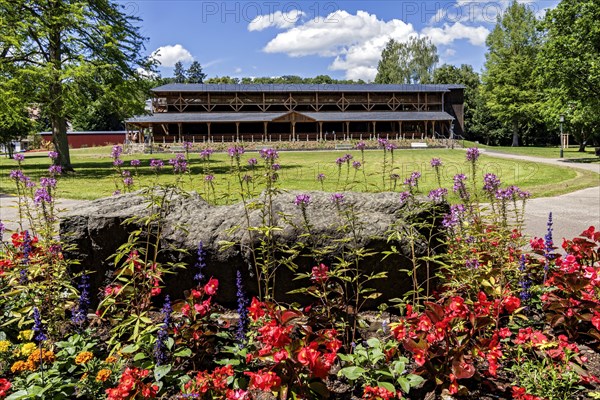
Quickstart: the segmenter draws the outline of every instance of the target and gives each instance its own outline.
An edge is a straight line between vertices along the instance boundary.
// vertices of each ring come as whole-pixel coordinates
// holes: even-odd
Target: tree
[[[0,86],[0,145],[3,145],[6,150],[9,157],[13,154],[12,142],[23,138],[32,132],[35,124],[30,117],[25,105],[20,97],[16,95],[14,91],[4,86]]]
[[[435,66],[439,60],[436,46],[426,37],[418,38],[412,37],[406,42],[398,42],[392,39],[387,43],[382,53],[382,57],[378,64],[378,72],[374,83],[393,84],[429,83],[432,79]]]
[[[432,83],[439,84],[461,84],[465,86],[464,97],[464,110],[465,132],[468,136],[473,137],[479,132],[473,131],[471,125],[476,108],[479,103],[480,93],[480,79],[479,74],[474,71],[472,65],[462,64],[459,68],[453,65],[445,64],[436,69],[433,74]]]
[[[181,61],[179,61],[175,63],[173,72],[174,78],[173,78],[175,83],[185,83],[186,81],[186,72]]]
[[[579,151],[584,151],[587,143],[592,140],[597,140],[600,135],[600,71],[599,63],[600,57],[600,30],[597,25],[600,18],[600,3],[596,0],[570,0],[559,3],[557,7],[547,13],[543,25],[546,30],[546,41],[538,57],[539,74],[542,84],[547,89],[546,94],[548,106],[548,123],[557,126],[560,114],[564,114],[580,147]]]
[[[20,82],[28,82],[31,88],[26,95],[29,102],[38,103],[51,122],[52,139],[59,156],[55,161],[66,171],[72,170],[66,132],[68,116],[78,97],[91,87],[105,84],[107,80],[113,83],[122,80],[139,78],[135,67],[145,64],[141,54],[144,39],[139,33],[139,28],[133,24],[139,20],[122,12],[124,7],[107,0],[0,0],[0,18],[3,22],[0,38],[0,64],[10,65],[16,70],[11,78]]]
[[[204,79],[206,78],[206,74],[204,73],[203,72],[201,64],[197,61],[193,61],[187,71],[187,83],[194,83],[199,84],[203,83]]]
[[[488,48],[483,76],[483,93],[487,106],[494,117],[504,121],[510,121],[512,126],[512,146],[519,146],[519,131],[524,123],[535,118],[536,114],[538,95],[535,74],[535,65],[536,57],[540,47],[540,37],[536,28],[537,22],[533,12],[524,5],[513,1],[502,15],[498,17],[497,24],[486,40]]]
[[[218,77],[213,77],[206,80],[207,85],[208,84],[239,84],[239,80],[240,79],[227,76],[220,77],[216,76]]]

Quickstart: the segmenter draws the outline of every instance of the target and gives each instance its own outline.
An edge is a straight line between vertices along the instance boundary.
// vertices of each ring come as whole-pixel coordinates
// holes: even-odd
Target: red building
[[[70,148],[81,148],[119,144],[123,144],[126,140],[127,131],[69,131],[67,134],[68,143]],[[41,132],[42,139],[46,141],[52,141],[52,132]]]

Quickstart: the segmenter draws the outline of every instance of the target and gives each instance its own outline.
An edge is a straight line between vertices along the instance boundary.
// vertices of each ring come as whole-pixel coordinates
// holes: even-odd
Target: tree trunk
[[[515,117],[513,120],[513,130],[512,143],[512,147],[519,147],[519,136],[518,127],[519,129],[518,121]]]
[[[67,135],[67,125],[64,110],[64,106],[63,89],[60,75],[62,68],[61,41],[61,31],[57,29],[50,34],[49,47],[49,60],[53,67],[52,76],[53,81],[50,85],[49,98],[50,104],[49,111],[52,128],[52,139],[55,149],[59,156],[54,161],[55,164],[61,166],[64,172],[72,172],[73,168],[71,164]]]

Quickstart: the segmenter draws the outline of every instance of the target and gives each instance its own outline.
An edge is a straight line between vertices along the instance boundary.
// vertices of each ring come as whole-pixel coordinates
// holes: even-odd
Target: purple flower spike
[[[361,141],[357,143],[355,147],[356,147],[357,150],[365,150],[366,146],[366,143],[363,141]]]
[[[297,195],[294,201],[294,204],[297,206],[303,206],[303,207],[307,206],[311,203],[311,199],[310,195],[306,194],[299,194],[301,195]]]
[[[141,164],[140,160],[135,159],[130,161],[130,165],[134,167],[139,167]]]
[[[251,166],[256,166],[258,162],[256,158],[250,158],[248,161],[248,165]]]
[[[42,203],[49,203],[53,200],[52,199],[46,188],[40,188],[38,189],[37,189],[34,195],[34,202],[37,206],[38,205]]]
[[[340,193],[335,193],[331,195],[331,201],[334,203],[339,204],[343,202],[344,202],[344,194]]]
[[[435,203],[439,203],[444,200],[444,198],[447,194],[448,193],[447,189],[443,188],[439,188],[437,189],[431,190],[428,195],[429,198]]]
[[[319,173],[316,178],[318,180],[316,181],[322,182],[324,181],[326,177],[325,174],[321,173]]]
[[[48,154],[48,157],[54,160],[58,158],[59,154],[58,153],[54,151],[50,151]]]
[[[353,168],[358,169],[356,170],[360,169],[361,165],[362,164],[358,161],[354,161],[352,164]]]
[[[161,169],[164,165],[164,163],[162,160],[156,159],[151,159],[150,162],[150,167],[155,170],[157,171]]]
[[[115,159],[119,158],[122,153],[123,149],[120,145],[114,145],[111,152],[111,156],[114,160]]]
[[[483,189],[487,192],[493,194],[499,187],[501,183],[500,179],[494,174],[492,173],[487,173],[484,177],[484,184]]]
[[[440,167],[442,166],[442,162],[440,158],[432,158],[430,161],[430,163],[431,167],[436,168],[436,167]]]
[[[13,155],[13,159],[18,162],[20,163],[20,162],[24,161],[24,155],[20,153],[17,153]]]
[[[467,149],[466,156],[467,161],[472,162],[476,162],[479,157],[481,153],[479,149],[475,147]]]
[[[400,193],[400,199],[399,197],[400,203],[401,204],[405,204],[411,197],[412,196],[410,192],[406,191]]]
[[[212,182],[214,179],[214,175],[209,175],[211,174],[204,176],[204,180],[207,182]]]

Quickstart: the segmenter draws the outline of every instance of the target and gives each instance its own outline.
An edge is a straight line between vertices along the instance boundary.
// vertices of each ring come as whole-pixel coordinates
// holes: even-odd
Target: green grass
[[[348,190],[361,191],[382,191],[383,150],[372,150],[364,152],[367,181],[365,186],[362,170],[355,174],[351,166],[348,176],[345,163],[338,179],[338,168],[335,163],[336,158],[345,155],[345,151],[282,151],[278,161],[281,167],[279,185],[284,189],[303,190],[320,190],[321,186],[315,179],[320,172],[326,175],[324,189],[331,192]],[[598,185],[598,174],[561,167],[496,158],[483,154],[479,161],[478,180],[480,186],[483,173],[490,172],[497,174],[505,185],[517,185],[537,196],[551,196]],[[111,195],[115,188],[115,175],[109,146],[75,150],[71,151],[72,163],[76,172],[60,178],[58,197],[77,199],[94,199]],[[389,186],[389,176],[392,172],[400,176],[393,191],[404,191],[402,182],[413,171],[420,171],[422,175],[419,190],[425,194],[438,186],[429,161],[432,157],[440,157],[444,163],[442,184],[451,191],[453,175],[463,173],[470,177],[470,166],[465,160],[465,152],[461,150],[439,149],[395,150],[394,155],[394,170],[390,170],[391,160],[388,153],[386,177]],[[210,171],[214,174],[217,197],[233,196],[240,191],[237,179],[230,174],[230,161],[225,153],[214,153],[210,162]],[[161,158],[167,164],[157,179],[163,183],[174,183],[175,179],[167,162],[174,154],[123,155],[124,167],[133,172],[128,162],[136,157],[143,162],[136,180],[136,188],[156,182],[157,178],[148,166],[150,158]],[[202,194],[205,190],[203,164],[195,151],[191,156],[191,174],[183,179],[185,189],[194,190]],[[28,152],[23,167],[26,174],[36,180],[45,175],[49,162],[45,152]],[[15,161],[3,158],[0,162],[0,192],[14,194],[14,184],[8,177],[9,171],[17,166]],[[259,159],[259,167],[263,168],[258,153],[248,152],[242,156],[242,164],[245,168],[248,159],[254,157]],[[356,161],[361,161],[361,151],[350,151]],[[262,188],[257,184],[254,191],[258,193]]]
[[[519,147],[501,146],[488,146],[480,144],[476,144],[473,142],[465,141],[465,146],[469,147],[476,145],[476,146],[486,150],[518,155],[523,155],[554,159],[558,159],[560,155],[560,147],[556,146],[544,147],[537,147],[523,146]],[[571,146],[564,149],[564,159],[576,159],[580,161],[592,162],[600,163],[600,157],[596,156],[595,155],[594,147],[587,146],[585,152],[578,152],[579,146]]]

